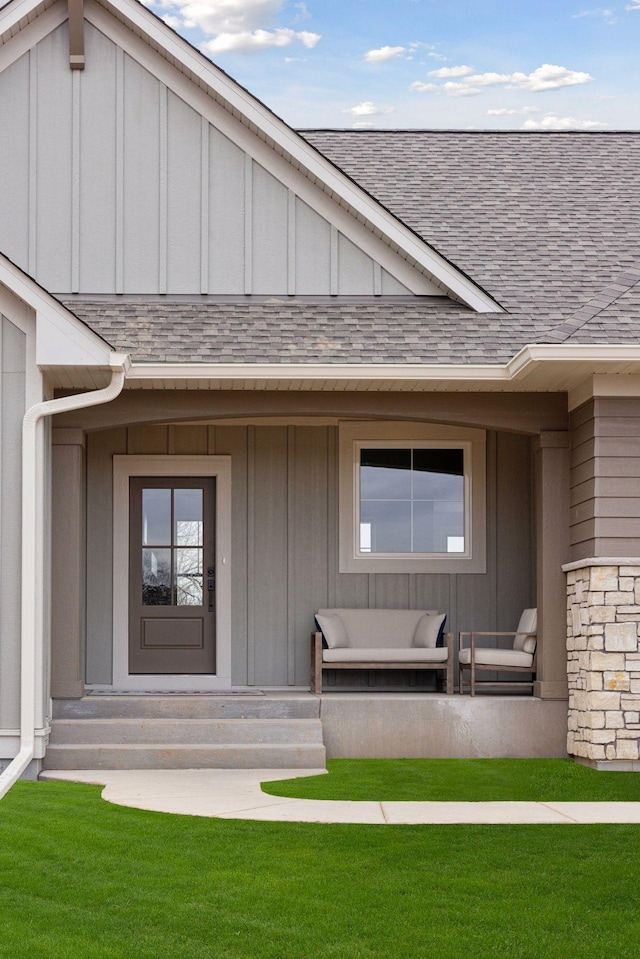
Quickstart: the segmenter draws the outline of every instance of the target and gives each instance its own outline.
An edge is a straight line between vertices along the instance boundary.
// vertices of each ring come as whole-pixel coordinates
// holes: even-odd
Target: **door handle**
[[[208,577],[207,583],[208,595],[208,611],[213,613],[214,609],[215,574],[215,570],[213,567],[207,569]]]

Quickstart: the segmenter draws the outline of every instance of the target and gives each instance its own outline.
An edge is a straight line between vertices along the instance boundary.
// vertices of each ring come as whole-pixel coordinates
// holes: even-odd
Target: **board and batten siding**
[[[18,728],[20,716],[20,689],[19,674],[20,654],[21,552],[21,428],[25,410],[26,364],[26,335],[6,318],[0,315],[0,598],[0,728]]]
[[[640,397],[600,397],[589,401],[572,412],[570,416],[571,460],[570,528],[572,560],[594,557],[640,557]]]
[[[121,428],[90,433],[87,438],[87,683],[110,684],[112,665],[112,459],[114,454],[215,454],[232,456],[232,676],[234,685],[281,686],[308,686],[310,675],[310,637],[315,609],[322,607],[436,608],[448,614],[448,629],[513,629],[524,607],[535,605],[530,437],[490,430],[487,434],[487,573],[459,575],[393,574],[341,574],[338,570],[338,485],[337,426],[231,425],[150,426]],[[327,682],[348,685],[401,685],[416,678],[373,671],[330,674]]]
[[[125,294],[406,295],[410,290],[340,231],[92,24],[85,22],[86,69],[72,72],[68,65],[68,28],[65,22],[0,73],[0,183],[12,183],[12,188],[0,191],[0,250],[53,293]]]

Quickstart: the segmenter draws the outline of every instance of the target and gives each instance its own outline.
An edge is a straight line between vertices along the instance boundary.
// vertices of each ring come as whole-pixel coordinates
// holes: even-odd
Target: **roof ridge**
[[[551,330],[547,335],[548,340],[554,342],[566,342],[577,332],[591,320],[607,309],[624,294],[640,283],[640,263],[637,267],[628,269],[623,273],[615,277],[612,282],[605,287],[556,327]]]

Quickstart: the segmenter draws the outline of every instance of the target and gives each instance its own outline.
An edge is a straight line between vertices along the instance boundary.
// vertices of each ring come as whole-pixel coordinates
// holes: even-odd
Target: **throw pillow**
[[[416,626],[413,638],[413,646],[423,648],[435,648],[438,644],[441,633],[443,633],[446,614],[438,614],[434,615],[426,614],[421,617]]]
[[[350,643],[347,631],[341,618],[336,612],[331,614],[317,615],[315,618],[318,626],[322,632],[323,636],[327,643],[329,648],[337,648],[350,647]]]

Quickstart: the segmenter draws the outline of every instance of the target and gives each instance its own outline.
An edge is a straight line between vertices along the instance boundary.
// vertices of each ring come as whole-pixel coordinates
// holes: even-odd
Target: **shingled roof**
[[[401,220],[491,294],[508,312],[479,314],[444,297],[325,299],[248,297],[236,302],[212,298],[136,299],[65,299],[70,308],[118,349],[130,351],[136,360],[176,362],[363,363],[505,363],[527,344],[558,343],[620,344],[637,343],[640,321],[640,133],[503,133],[485,132],[306,130],[303,136]]]

